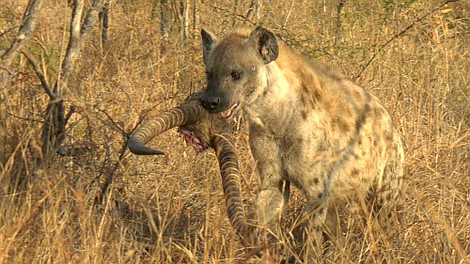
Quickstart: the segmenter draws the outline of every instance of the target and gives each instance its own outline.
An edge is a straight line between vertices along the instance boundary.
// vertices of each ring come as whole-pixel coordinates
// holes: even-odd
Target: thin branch
[[[43,73],[37,62],[32,54],[25,50],[24,50],[20,52],[23,54],[33,67],[36,74],[40,80],[42,85],[42,86],[48,95],[51,100],[55,100],[56,98],[51,89],[46,78]]]
[[[6,71],[8,75],[12,76],[16,74],[15,73],[11,71],[10,70],[10,69],[2,67],[0,67],[0,70]],[[6,78],[2,76],[1,78]]]
[[[285,18],[283,23],[282,28],[285,28],[286,27],[291,14],[293,9],[294,4],[294,0],[291,0],[290,6],[287,14]]]
[[[101,190],[97,197],[95,202],[99,204],[102,204],[110,186],[111,186],[113,182],[114,176],[121,165],[124,158],[125,158],[128,151],[127,144],[127,137],[123,142],[118,160],[114,165],[111,171],[107,174],[105,176],[104,182],[102,186],[101,185]],[[100,173],[95,179],[92,183],[92,184],[98,181],[103,173],[103,170],[105,165],[109,159],[107,158],[106,158],[100,171]]]
[[[72,115],[76,112],[77,108],[75,106],[71,106],[71,107],[65,117],[65,124],[67,124]]]
[[[232,23],[232,25],[233,29],[236,25],[236,15],[238,11],[239,3],[239,1],[238,0],[234,0],[233,6]]]
[[[44,123],[44,121],[39,119],[35,119],[30,117],[24,117],[17,115],[16,115],[12,113],[7,111],[6,114],[7,115],[20,120],[27,121],[29,123],[35,122],[38,123]]]
[[[258,8],[259,4],[258,5],[258,0],[251,0],[250,7],[249,5],[248,11],[246,15],[247,20],[248,19],[252,19],[251,18],[253,14],[258,12]]]
[[[126,133],[122,127],[116,122],[113,119],[106,111],[101,109],[97,106],[94,107],[98,110],[98,111],[102,113],[108,118],[112,125],[113,126],[110,126],[115,128],[113,130],[117,131],[123,135],[126,135]],[[103,120],[102,121],[102,122],[109,125],[109,123]]]
[[[447,1],[443,3],[437,7],[426,13],[414,21],[409,25],[399,32],[394,35],[377,49],[377,50],[371,57],[365,65],[354,78],[356,79],[360,77],[366,69],[367,69],[378,54],[393,41],[397,39],[403,35],[410,29],[416,25],[418,23],[431,14],[432,14],[439,10],[446,5],[450,3],[457,2],[461,1],[459,0],[447,0]]]
[[[8,29],[0,33],[0,38],[4,38],[2,37],[4,36],[15,29],[15,26],[11,27]]]
[[[250,25],[255,26],[256,26],[256,24],[248,19],[246,16],[238,14],[232,14],[233,11],[231,11],[226,8],[214,5],[212,2],[207,2],[207,5],[215,9],[219,12],[221,11],[227,13],[225,14],[230,14],[237,18],[238,18],[242,21]]]

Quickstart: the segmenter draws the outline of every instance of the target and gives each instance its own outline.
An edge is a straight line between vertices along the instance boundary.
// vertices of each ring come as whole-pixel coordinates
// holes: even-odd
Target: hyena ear
[[[208,58],[211,51],[215,45],[217,41],[217,38],[210,32],[204,29],[201,29],[202,44],[203,54],[203,60],[206,66],[207,64]]]
[[[279,48],[276,37],[273,32],[263,27],[260,26],[250,33],[250,38],[254,43],[256,45],[259,52],[262,57],[265,64],[269,63],[277,59],[279,52]]]

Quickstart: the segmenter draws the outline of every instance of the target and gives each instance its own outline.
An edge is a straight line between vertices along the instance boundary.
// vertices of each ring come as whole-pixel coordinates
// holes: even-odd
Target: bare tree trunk
[[[102,49],[106,48],[107,44],[108,35],[109,17],[110,2],[106,2],[102,10],[99,14],[99,18],[101,27],[101,43]]]
[[[184,8],[183,13],[184,11],[183,20],[183,40],[187,40],[189,36],[189,12],[190,8],[189,4],[189,0],[185,0],[184,4]]]
[[[7,136],[6,132],[7,126],[7,108],[9,97],[6,89],[10,86],[11,81],[15,74],[14,70],[10,70],[11,63],[16,56],[22,49],[31,37],[34,31],[42,9],[43,1],[41,0],[30,0],[25,10],[22,22],[19,28],[18,33],[11,45],[4,53],[0,53],[0,115],[2,115],[0,118],[0,163],[3,163],[5,157],[3,155],[7,145]],[[9,31],[15,30],[12,28],[2,33],[5,34]]]
[[[184,1],[186,0],[181,0],[177,1],[172,1],[173,17],[172,23],[173,28],[172,33],[175,33],[175,31],[181,34],[180,36],[183,36],[184,22],[184,6],[185,8]]]
[[[159,8],[158,8],[160,1],[158,0],[154,0],[152,6],[151,15],[151,19],[153,20],[157,18],[158,18],[158,12]]]
[[[197,10],[196,3],[197,5],[197,0],[193,0],[193,6],[192,4],[193,14],[193,30],[196,30],[197,28]]]
[[[22,22],[17,35],[13,41],[10,47],[2,54],[0,58],[0,92],[3,93],[10,83],[11,78],[14,74],[14,72],[10,70],[10,65],[12,61],[18,53],[27,42],[30,38],[34,31],[42,8],[43,0],[30,0],[26,9],[24,13]],[[1,106],[2,113],[6,113],[5,109]],[[9,98],[6,96],[2,96],[6,100]],[[4,106],[7,104],[1,104]]]
[[[69,41],[65,56],[62,65],[60,75],[53,87],[49,103],[46,109],[45,122],[42,131],[41,139],[42,143],[42,158],[37,159],[37,164],[39,168],[43,167],[43,162],[49,160],[59,148],[65,138],[66,126],[68,120],[74,112],[73,106],[70,111],[66,115],[64,104],[62,97],[67,87],[68,81],[68,77],[75,72],[76,61],[81,54],[81,49],[91,30],[98,19],[98,13],[102,10],[105,0],[94,0],[82,24],[82,19],[84,0],[75,0],[70,29],[70,34]]]
[[[340,0],[339,5],[338,3],[337,9],[336,26],[335,45],[339,45],[340,44],[342,39],[341,35],[342,25],[342,10],[346,2],[346,0]]]
[[[169,23],[171,16],[171,9],[168,0],[161,0],[160,3],[160,27],[162,36],[168,36],[170,32],[170,27]]]
[[[24,14],[22,22],[17,36],[10,47],[1,57],[2,67],[8,68],[13,58],[29,39],[34,31],[42,7],[43,1],[41,0],[30,0]]]

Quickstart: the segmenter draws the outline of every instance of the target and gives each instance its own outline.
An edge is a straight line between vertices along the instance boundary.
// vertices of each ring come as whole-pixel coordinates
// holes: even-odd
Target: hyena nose
[[[203,96],[201,102],[204,108],[211,112],[215,111],[218,107],[220,103],[220,97],[214,96]]]

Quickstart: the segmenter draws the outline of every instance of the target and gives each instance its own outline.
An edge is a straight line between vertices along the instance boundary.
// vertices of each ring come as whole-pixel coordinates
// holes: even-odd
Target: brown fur
[[[204,59],[208,76],[208,85],[202,100],[204,107],[212,112],[221,112],[232,117],[238,111],[246,116],[250,124],[250,145],[261,181],[256,203],[259,225],[266,225],[278,216],[287,202],[290,182],[303,192],[306,198],[313,238],[317,247],[322,243],[322,225],[326,224],[330,232],[336,236],[337,225],[335,208],[365,198],[386,207],[397,198],[402,180],[403,148],[400,137],[394,128],[390,117],[379,100],[367,91],[336,71],[322,64],[306,59],[288,47],[278,43],[273,33],[260,27],[251,32],[230,34],[220,41],[207,31],[202,30]],[[226,110],[235,105],[235,110]]]

